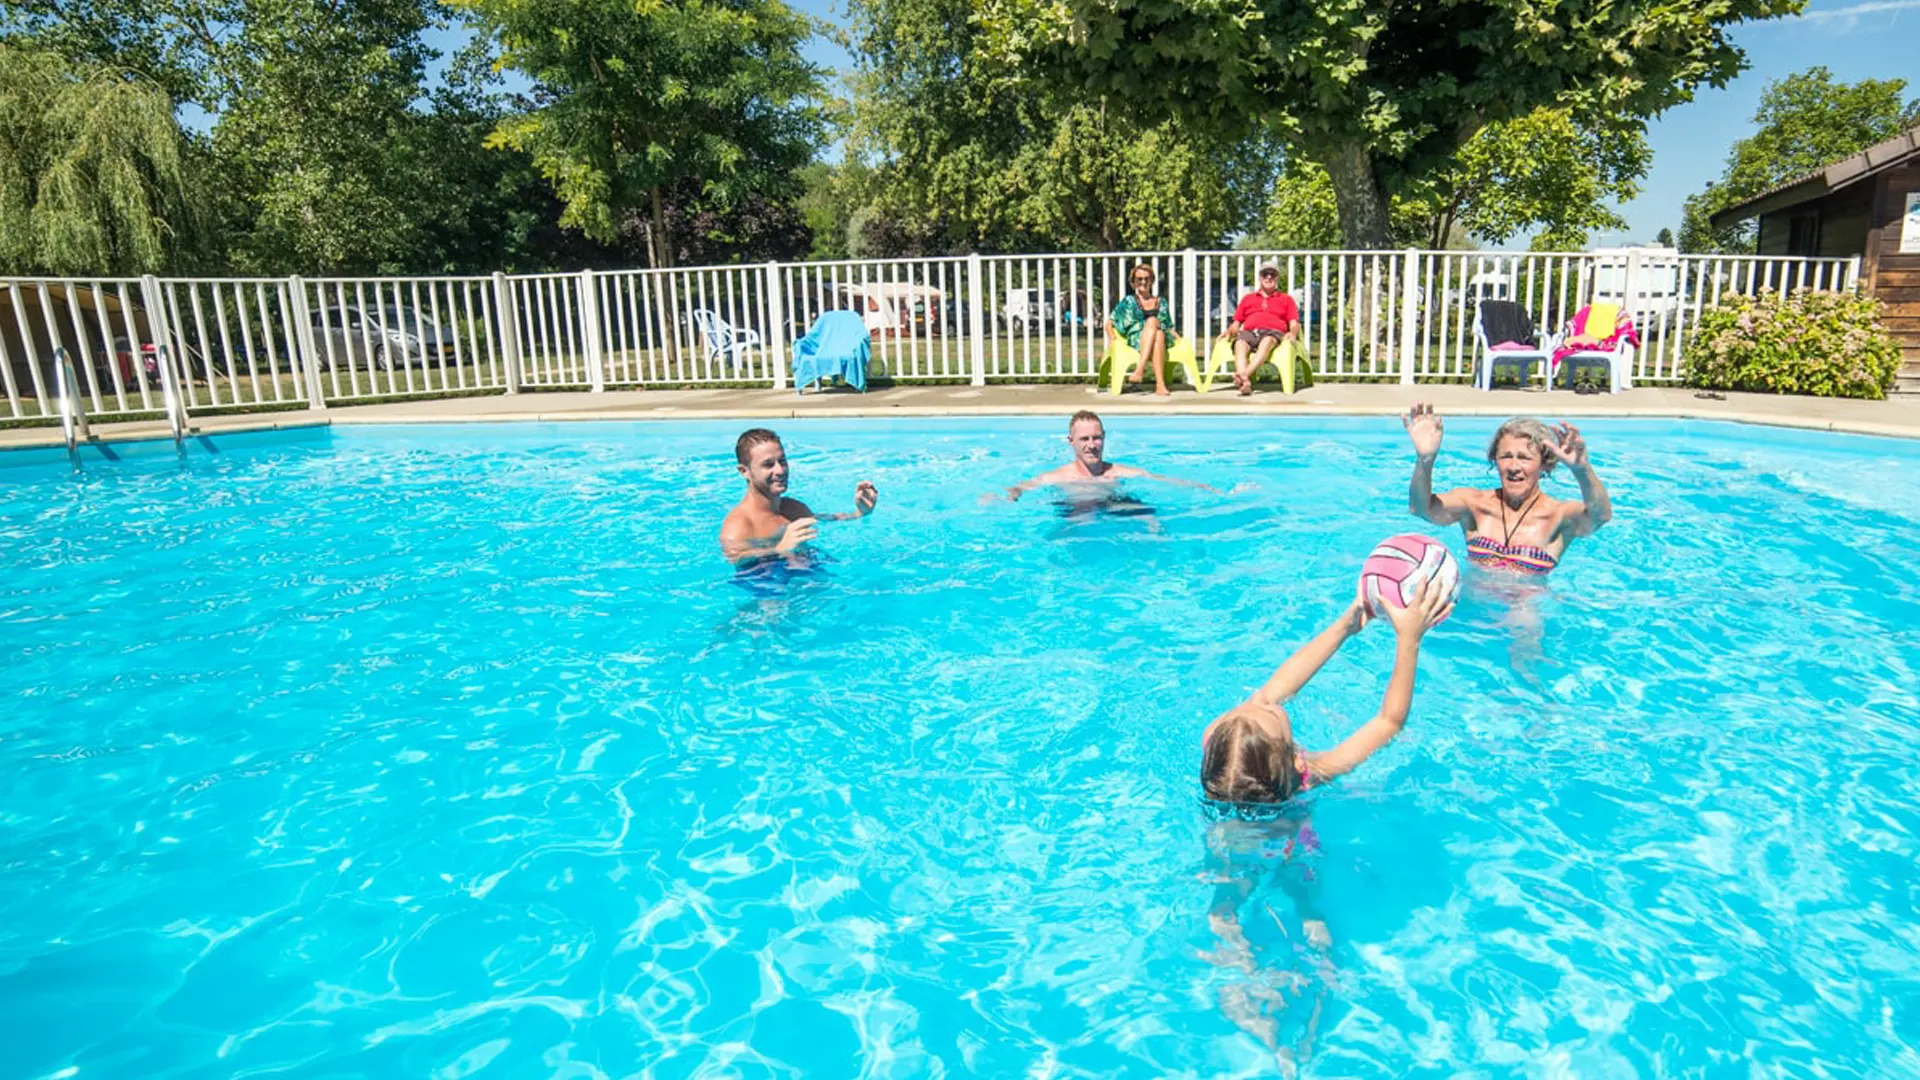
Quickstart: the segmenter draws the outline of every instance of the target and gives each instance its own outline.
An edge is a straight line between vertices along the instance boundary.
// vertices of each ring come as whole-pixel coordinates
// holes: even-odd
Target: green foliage
[[[538,85],[537,107],[499,122],[492,144],[527,152],[563,202],[562,224],[604,241],[618,238],[628,212],[651,213],[647,231],[658,264],[672,259],[662,192],[687,180],[698,181],[703,198],[724,209],[741,206],[756,196],[797,194],[796,170],[807,163],[821,139],[820,71],[798,53],[813,24],[778,0],[449,0],[472,17],[501,47],[502,63],[527,75]]]
[[[1444,249],[1460,231],[1478,241],[1499,245],[1524,232],[1534,231],[1536,250],[1580,250],[1594,230],[1624,228],[1625,223],[1608,203],[1633,198],[1651,158],[1641,134],[1581,127],[1566,110],[1541,109],[1518,120],[1486,127],[1463,147],[1453,165],[1414,185],[1390,201],[1388,237],[1392,245]],[[1323,166],[1296,157],[1281,175],[1266,215],[1266,244],[1284,249],[1351,247],[1340,226],[1335,186]]]
[[[1630,0],[1604,5],[1541,5],[1528,0],[1490,0],[1469,10],[1444,0],[1221,0],[1202,4],[1096,0],[972,0],[988,52],[1029,79],[1063,85],[1151,122],[1171,118],[1232,137],[1260,128],[1328,169],[1349,243],[1372,248],[1391,243],[1388,201],[1449,170],[1462,147],[1488,124],[1521,119],[1543,106],[1565,109],[1584,125],[1636,132],[1642,119],[1688,99],[1696,85],[1724,85],[1745,63],[1727,32],[1742,21],[1796,13],[1804,0]]]
[[[421,176],[411,169],[419,118],[410,108],[419,91],[426,55],[418,37],[429,23],[418,3],[357,4],[338,8],[311,0],[293,0],[292,18],[259,7],[215,68],[220,114],[211,141],[227,224],[230,264],[240,272],[360,272],[403,268],[420,245]]]
[[[807,258],[815,260],[832,260],[849,258],[849,231],[855,215],[867,203],[872,171],[857,161],[838,165],[816,162],[801,170],[798,176],[803,190],[796,204],[811,237]]]
[[[1540,108],[1522,117],[1489,125],[1465,143],[1451,166],[1437,173],[1430,182],[1428,246],[1439,247],[1455,222],[1478,240],[1499,245],[1524,232],[1536,231],[1536,250],[1582,250],[1592,232],[1625,228],[1625,222],[1609,204],[1632,200],[1651,163],[1651,154],[1641,133],[1581,123],[1565,108]]]
[[[1266,143],[1244,132],[1231,136],[1200,135],[1163,119],[1146,123],[1108,108],[1099,98],[1012,72],[986,54],[981,29],[971,20],[972,0],[856,0],[852,10],[863,67],[855,81],[853,151],[873,165],[870,220],[888,220],[900,236],[925,235],[935,250],[1092,250],[1209,245],[1250,223],[1270,184],[1274,156]]]
[[[97,64],[72,64],[55,53],[0,41],[0,270],[11,273],[72,274],[137,274],[165,270],[180,251],[183,232],[191,235],[193,208],[188,192],[185,140],[174,119],[172,102],[161,87],[129,72]]]
[[[1883,399],[1893,384],[1901,360],[1898,347],[1880,322],[1881,304],[1876,298],[1852,294],[1800,290],[1785,298],[1774,292],[1758,298],[1735,294],[1702,314],[1684,355],[1687,384],[1698,387],[1820,396]]]
[[[1679,240],[1682,251],[1738,253],[1754,250],[1754,225],[1746,222],[1715,230],[1709,220],[1715,213],[1893,137],[1920,122],[1920,99],[1902,101],[1908,83],[1900,79],[1836,83],[1827,67],[1816,67],[1770,82],[1753,117],[1756,133],[1733,144],[1721,177],[1686,201]]]
[[[1264,217],[1262,234],[1256,246],[1278,250],[1312,250],[1339,249],[1344,247],[1332,181],[1323,167],[1303,159],[1291,158],[1277,179]]]
[[[426,62],[433,57],[421,35],[443,19],[432,0],[154,0],[23,0],[9,10],[8,25],[76,55],[139,70],[214,116],[212,131],[194,145],[191,157],[211,212],[202,223],[207,262],[217,270],[265,273],[345,273],[455,269],[510,260],[515,228],[501,202],[526,201],[526,186],[510,175],[528,166],[499,153],[482,160],[473,113],[450,108],[444,91],[428,99],[423,87]],[[449,87],[482,63],[467,56],[456,60]],[[550,215],[536,193],[531,205]]]

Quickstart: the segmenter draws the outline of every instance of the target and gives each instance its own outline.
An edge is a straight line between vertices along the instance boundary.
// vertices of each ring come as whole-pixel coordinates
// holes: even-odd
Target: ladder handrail
[[[70,354],[64,346],[56,346],[54,352],[55,370],[63,435],[70,455],[77,455],[77,444],[90,440],[84,403],[79,396],[78,381],[73,368]]]
[[[186,424],[184,403],[178,391],[168,348],[164,343],[156,346],[156,358],[159,365],[164,405],[176,448],[182,448]]]

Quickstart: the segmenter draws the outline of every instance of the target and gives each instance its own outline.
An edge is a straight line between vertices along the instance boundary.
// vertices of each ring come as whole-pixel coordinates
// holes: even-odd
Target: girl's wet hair
[[[1551,472],[1557,461],[1556,442],[1547,426],[1539,420],[1528,417],[1517,417],[1504,422],[1494,434],[1488,445],[1486,456],[1489,463],[1497,464],[1497,454],[1500,443],[1510,437],[1523,438],[1529,442],[1542,463],[1541,474],[1545,475]]]
[[[1252,717],[1236,714],[1222,719],[1207,736],[1203,748],[1202,773],[1203,790],[1209,799],[1224,803],[1279,803],[1293,796],[1301,787],[1301,776],[1296,766],[1294,745],[1288,739],[1277,739],[1266,732]]]

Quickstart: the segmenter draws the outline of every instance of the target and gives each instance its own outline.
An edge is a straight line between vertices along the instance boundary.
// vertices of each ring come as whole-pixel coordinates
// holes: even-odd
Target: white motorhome
[[[1640,320],[1665,320],[1679,308],[1683,287],[1683,262],[1675,248],[1647,245],[1595,249],[1589,262],[1590,284],[1588,294],[1591,302],[1616,303]]]

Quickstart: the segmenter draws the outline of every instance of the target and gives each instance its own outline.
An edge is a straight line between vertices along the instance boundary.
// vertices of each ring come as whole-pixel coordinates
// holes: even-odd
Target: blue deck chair
[[[793,379],[796,392],[803,392],[809,386],[835,376],[861,391],[865,391],[871,351],[870,335],[862,316],[855,311],[838,310],[821,313],[806,335],[795,342],[793,350]]]

